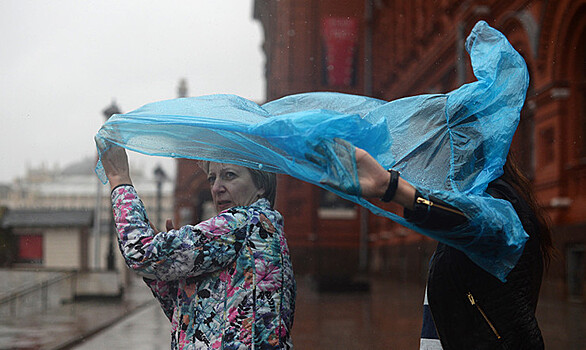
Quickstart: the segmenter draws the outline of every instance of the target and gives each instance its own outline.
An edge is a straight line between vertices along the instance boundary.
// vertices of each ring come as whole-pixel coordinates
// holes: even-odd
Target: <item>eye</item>
[[[237,177],[237,174],[231,171],[228,171],[224,173],[224,178],[227,180],[231,180]]]
[[[213,184],[215,180],[215,176],[209,176],[207,179],[207,180],[210,185],[214,185]]]

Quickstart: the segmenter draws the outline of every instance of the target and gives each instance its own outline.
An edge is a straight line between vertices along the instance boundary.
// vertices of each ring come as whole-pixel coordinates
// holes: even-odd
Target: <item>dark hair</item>
[[[542,253],[542,257],[545,265],[547,267],[555,255],[555,249],[553,244],[550,219],[544,208],[539,205],[533,193],[530,181],[520,168],[513,153],[509,152],[506,162],[503,169],[504,172],[501,178],[509,184],[514,187],[517,192],[522,196],[529,205],[537,218],[540,245]]]
[[[513,151],[509,149],[501,178],[515,189],[518,194],[527,202],[532,211],[536,216],[538,228],[539,240],[544,265],[548,267],[552,259],[557,254],[553,244],[550,219],[546,211],[538,203],[534,195],[530,181],[519,166]],[[473,152],[474,165],[474,169],[483,169],[484,155],[483,143],[478,142]],[[465,132],[470,135],[468,140],[477,140],[477,134],[480,138],[480,133],[471,127],[468,127]],[[477,115],[473,114],[465,119],[473,121],[477,119]],[[468,113],[468,109],[462,106],[458,113]]]

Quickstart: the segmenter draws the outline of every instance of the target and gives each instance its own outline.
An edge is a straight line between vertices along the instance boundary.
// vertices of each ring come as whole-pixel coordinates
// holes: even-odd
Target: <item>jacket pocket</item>
[[[486,314],[482,308],[477,302],[471,293],[472,292],[467,292],[467,297],[471,305],[475,307],[481,315],[484,320],[486,323],[490,328],[495,336],[497,340],[501,340],[501,337],[497,330]]]

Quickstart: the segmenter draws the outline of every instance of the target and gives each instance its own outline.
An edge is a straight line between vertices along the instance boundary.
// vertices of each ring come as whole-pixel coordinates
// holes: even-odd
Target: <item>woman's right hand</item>
[[[367,152],[361,148],[355,147],[355,155],[358,177],[362,193],[361,194],[364,198],[378,197],[382,197],[384,194],[388,186],[390,177],[388,172]]]
[[[361,188],[363,197],[368,198],[376,197],[380,198],[384,195],[389,185],[390,177],[389,173],[365,150],[356,147],[355,156],[359,181]],[[398,185],[392,201],[401,205],[409,209],[413,209],[413,202],[415,198],[416,191],[414,187],[406,181],[400,177],[398,181]]]
[[[129,168],[127,155],[125,149],[116,145],[112,145],[109,149],[102,153],[102,162],[106,176],[107,176],[112,189],[117,186],[123,184],[132,184],[129,172]]]

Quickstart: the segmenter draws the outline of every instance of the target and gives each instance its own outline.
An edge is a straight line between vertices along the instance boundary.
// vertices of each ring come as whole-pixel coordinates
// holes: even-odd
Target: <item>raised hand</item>
[[[112,188],[122,184],[132,184],[132,181],[130,177],[129,170],[128,160],[126,152],[123,148],[112,144],[106,151],[102,153],[102,162],[106,176],[107,176]]]
[[[357,147],[355,149],[355,156],[358,175],[361,191],[361,195],[366,198],[375,197],[382,197],[389,183],[389,173],[366,151]]]

